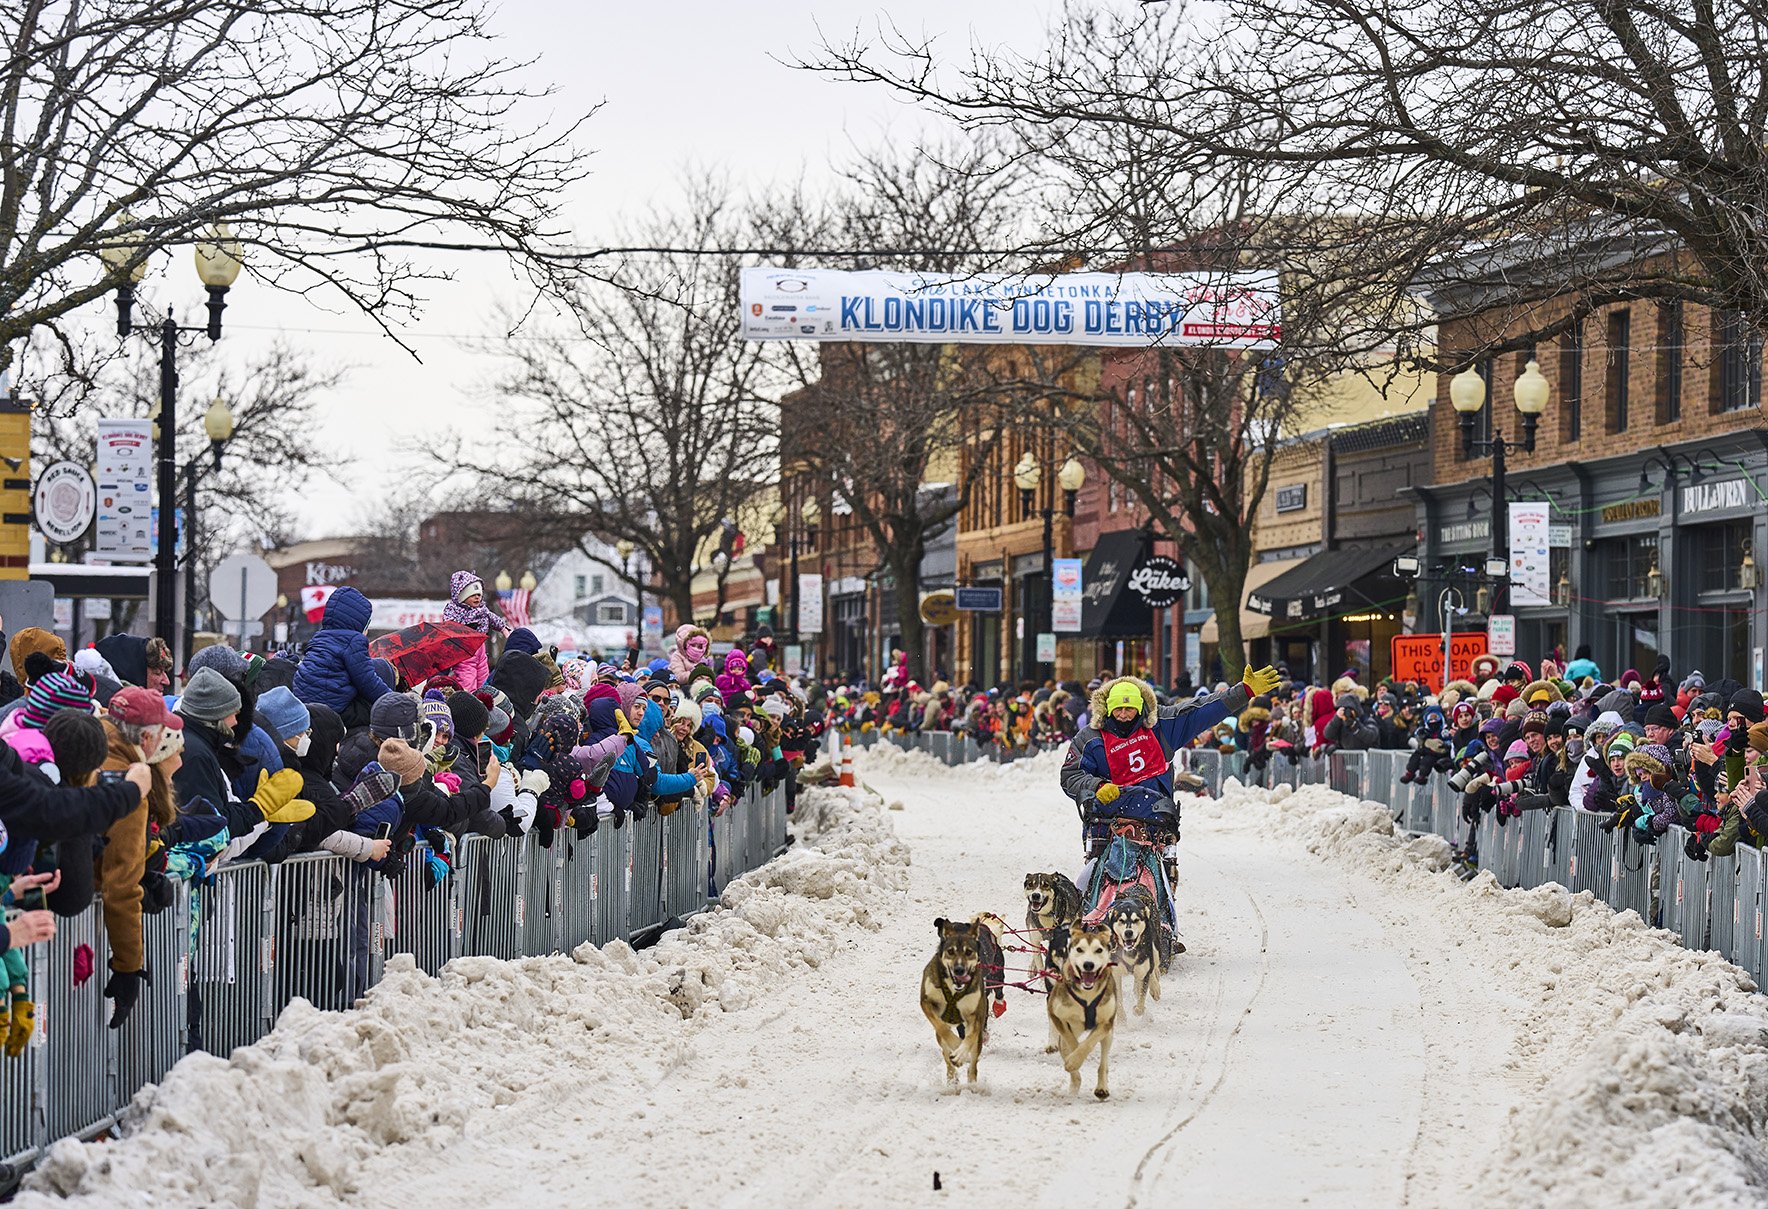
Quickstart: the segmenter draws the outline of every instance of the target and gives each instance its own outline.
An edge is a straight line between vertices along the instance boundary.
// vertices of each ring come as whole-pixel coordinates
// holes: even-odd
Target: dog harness
[[[1097,1028],[1097,1009],[1108,988],[1105,979],[1110,977],[1109,964],[1101,977],[1101,985],[1098,993],[1090,1003],[1079,995],[1071,982],[1068,986],[1068,992],[1083,1008],[1083,1020],[1086,1031],[1090,1033]]]
[[[1121,786],[1129,786],[1166,774],[1169,768],[1169,761],[1157,735],[1148,727],[1140,727],[1128,737],[1120,737],[1107,730],[1100,732],[1111,781]]]

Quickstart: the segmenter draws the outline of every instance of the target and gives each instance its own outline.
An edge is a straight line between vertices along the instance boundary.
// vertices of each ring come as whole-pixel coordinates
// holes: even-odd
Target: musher
[[[1091,724],[1071,741],[1060,778],[1063,791],[1076,803],[1082,822],[1086,864],[1077,883],[1086,892],[1095,864],[1110,842],[1113,821],[1127,819],[1156,825],[1177,844],[1180,812],[1174,797],[1172,756],[1227,717],[1243,710],[1251,698],[1275,691],[1281,679],[1273,667],[1247,668],[1240,684],[1201,699],[1159,707],[1152,684],[1128,675],[1105,682],[1092,696],[1090,712]],[[1169,900],[1165,905],[1176,937],[1176,914]]]

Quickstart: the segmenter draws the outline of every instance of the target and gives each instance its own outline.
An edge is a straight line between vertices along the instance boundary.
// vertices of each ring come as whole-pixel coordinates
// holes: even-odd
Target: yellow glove
[[[1242,681],[1253,696],[1262,696],[1270,693],[1277,689],[1281,680],[1279,673],[1271,666],[1255,669],[1249,666],[1243,672]]]
[[[267,822],[299,822],[311,817],[315,809],[311,802],[300,801],[298,797],[304,786],[301,773],[291,769],[282,769],[275,773],[261,772],[257,789],[250,800],[259,810]]]
[[[1108,805],[1114,802],[1121,794],[1120,786],[1108,781],[1101,784],[1095,791],[1095,798],[1101,805]]]

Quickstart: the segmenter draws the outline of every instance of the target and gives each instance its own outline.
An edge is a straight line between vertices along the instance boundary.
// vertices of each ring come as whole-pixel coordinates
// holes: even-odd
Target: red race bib
[[[1158,739],[1152,730],[1142,727],[1125,739],[1106,732],[1101,733],[1112,782],[1121,786],[1135,785],[1145,780],[1163,775],[1168,771],[1169,763]]]

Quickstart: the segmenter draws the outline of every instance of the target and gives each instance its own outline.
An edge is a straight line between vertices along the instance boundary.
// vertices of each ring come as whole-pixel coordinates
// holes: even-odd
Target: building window
[[[605,590],[605,577],[601,574],[595,574],[590,577],[590,594],[596,596],[603,594]],[[581,577],[579,577],[579,595],[583,594]]]
[[[1659,311],[1657,420],[1660,425],[1679,421],[1682,413],[1684,346],[1683,306],[1678,299],[1661,304]]]
[[[574,577],[574,598],[580,600],[586,596],[587,584],[587,577],[583,575],[578,575]]]
[[[1738,521],[1705,525],[1692,529],[1692,549],[1695,561],[1692,570],[1697,593],[1730,592],[1740,590],[1739,577],[1743,546],[1750,536],[1750,522]]]
[[[1610,539],[1602,543],[1606,575],[1606,597],[1611,601],[1650,598],[1648,579],[1650,569],[1657,564],[1657,536],[1652,534]]]
[[[1740,312],[1721,311],[1717,323],[1721,338],[1720,371],[1720,404],[1723,411],[1728,412],[1760,408],[1761,402],[1763,345],[1761,336]]]
[[[1608,343],[1606,365],[1606,387],[1609,431],[1622,434],[1628,429],[1630,395],[1629,372],[1630,312],[1624,308],[1611,312],[1608,318]]]
[[[624,604],[616,602],[598,604],[596,611],[596,623],[602,625],[618,625],[625,624],[627,620],[626,609]]]
[[[1559,376],[1565,402],[1561,410],[1563,441],[1577,442],[1581,437],[1583,390],[1582,371],[1583,363],[1582,323],[1573,326],[1561,339],[1559,354]]]

